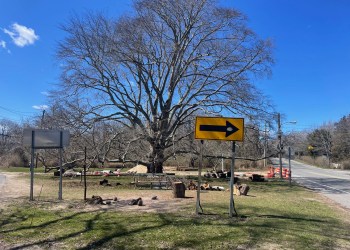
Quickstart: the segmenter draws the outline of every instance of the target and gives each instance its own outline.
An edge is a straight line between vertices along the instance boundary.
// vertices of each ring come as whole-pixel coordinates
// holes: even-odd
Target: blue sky
[[[350,84],[348,84],[350,77],[350,19],[348,15],[350,8],[350,1],[343,0],[221,0],[221,5],[235,7],[246,14],[249,20],[248,25],[262,38],[270,38],[275,46],[274,56],[276,63],[273,68],[273,75],[268,79],[257,80],[255,84],[267,94],[276,106],[277,111],[285,114],[285,121],[297,120],[297,125],[285,125],[286,129],[298,130],[311,129],[330,121],[337,121],[343,116],[350,113]],[[62,40],[65,34],[59,29],[59,25],[67,21],[72,14],[81,14],[91,10],[102,11],[111,16],[116,16],[130,10],[131,1],[123,0],[59,0],[52,1],[44,0],[0,0],[0,119],[5,118],[19,122],[35,114],[41,114],[40,108],[47,104],[46,93],[58,82],[59,68],[54,56],[57,42]]]

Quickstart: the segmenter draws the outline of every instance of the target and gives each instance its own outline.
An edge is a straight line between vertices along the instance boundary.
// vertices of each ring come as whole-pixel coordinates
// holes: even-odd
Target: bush
[[[1,161],[3,166],[8,167],[25,167],[29,166],[29,160],[25,152],[22,148],[15,148],[10,154],[2,157]]]
[[[346,160],[346,161],[341,162],[341,168],[344,170],[350,170],[350,160]]]
[[[244,170],[245,169],[259,169],[263,168],[263,161],[253,161],[237,159],[235,161],[235,168],[238,169]]]
[[[300,157],[301,161],[302,161],[308,164],[317,166],[327,168],[329,168],[329,163],[327,157],[323,156],[314,157],[308,156],[302,156]]]

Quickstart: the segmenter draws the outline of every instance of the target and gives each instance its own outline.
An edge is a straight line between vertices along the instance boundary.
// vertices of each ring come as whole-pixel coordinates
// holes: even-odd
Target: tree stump
[[[247,195],[250,188],[248,185],[244,184],[240,187],[240,191],[242,195]]]
[[[185,187],[184,183],[180,182],[174,182],[173,185],[173,192],[174,198],[185,198]]]

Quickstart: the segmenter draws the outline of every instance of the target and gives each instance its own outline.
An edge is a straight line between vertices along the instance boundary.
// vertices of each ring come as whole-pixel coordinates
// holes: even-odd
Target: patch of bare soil
[[[172,190],[152,190],[148,189],[132,190],[125,190],[122,192],[118,192],[117,196],[111,196],[106,188],[107,192],[98,194],[103,200],[103,204],[92,205],[82,200],[72,200],[64,199],[63,201],[39,199],[35,198],[35,200],[30,203],[36,206],[45,209],[57,210],[60,209],[76,209],[90,211],[102,209],[113,209],[119,211],[148,212],[173,212],[178,211],[189,206],[195,207],[195,192],[190,190],[186,191],[187,198],[173,198],[173,194]],[[29,202],[30,180],[22,177],[27,174],[17,173],[1,173],[2,175],[6,176],[5,183],[0,186],[0,209],[12,204],[19,204]],[[138,198],[142,198],[142,205],[130,205],[131,201]],[[40,187],[34,183],[34,190],[40,190]]]
[[[166,195],[157,196],[157,199],[151,199],[156,196],[149,196],[149,194],[143,196],[139,194],[139,197],[134,195],[135,198],[130,199],[130,197],[124,197],[120,198],[116,201],[110,201],[110,204],[107,199],[107,204],[101,205],[85,205],[85,209],[89,210],[102,209],[113,209],[121,211],[144,212],[152,212],[156,213],[171,212],[178,212],[178,211],[194,204],[194,198],[176,199],[170,196]],[[130,205],[133,201],[140,198],[142,199],[142,205]]]
[[[60,210],[64,209],[84,211],[89,212],[87,211],[109,210],[125,212],[156,213],[167,213],[178,212],[189,207],[195,209],[195,200],[194,191],[188,191],[188,197],[184,198],[173,198],[172,190],[164,190],[160,191],[156,190],[133,190],[128,194],[127,192],[120,194],[116,197],[115,197],[101,193],[98,195],[103,199],[103,203],[93,204],[92,197],[88,197],[88,201],[78,200],[65,200],[61,201],[53,200],[38,200],[31,202],[34,205],[39,208],[53,210]],[[132,205],[132,202],[141,198],[143,203]]]
[[[1,175],[5,176],[5,180],[4,183],[0,184],[0,208],[2,208],[6,207],[6,205],[13,203],[13,200],[27,196],[29,197],[29,192],[30,188],[29,185],[29,180],[26,180],[22,177],[26,174],[20,173],[1,173]]]

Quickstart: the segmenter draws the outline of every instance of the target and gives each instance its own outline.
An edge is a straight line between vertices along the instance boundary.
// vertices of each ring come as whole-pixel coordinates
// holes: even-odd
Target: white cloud
[[[41,94],[45,96],[50,96],[50,93],[46,91],[42,91]]]
[[[8,34],[11,38],[12,40],[17,46],[22,47],[33,44],[39,39],[39,36],[35,34],[35,31],[31,28],[21,25],[17,23],[15,23],[11,25],[10,30],[6,29],[3,29],[4,33]]]
[[[45,110],[49,108],[49,106],[47,105],[36,105],[32,106],[34,109],[41,110]]]
[[[0,48],[6,49],[5,50],[9,53],[11,53],[9,49],[7,49],[6,44],[6,42],[2,40],[0,40]]]

